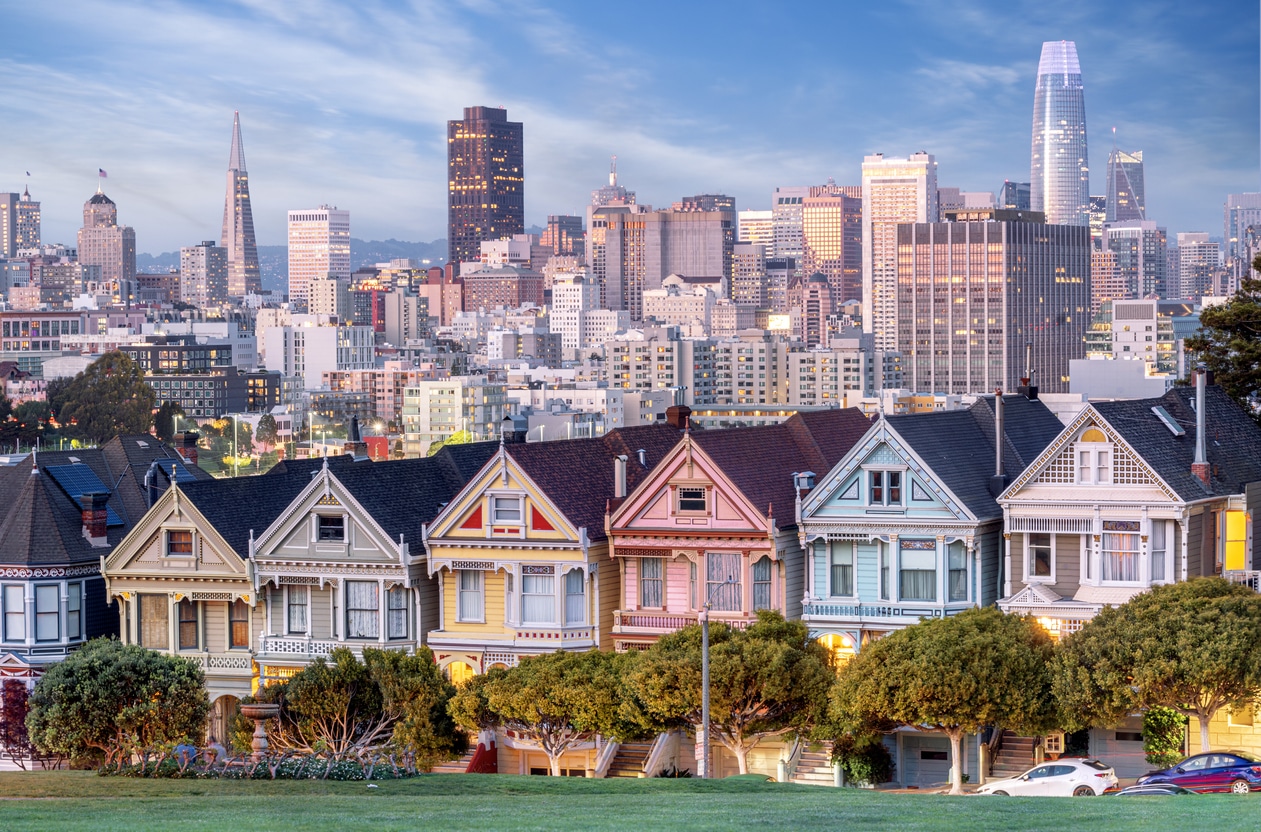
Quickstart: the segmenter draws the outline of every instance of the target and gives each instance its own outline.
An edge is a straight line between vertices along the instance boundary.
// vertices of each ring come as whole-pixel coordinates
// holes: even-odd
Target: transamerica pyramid
[[[260,293],[261,283],[256,241],[251,208],[247,174],[240,131],[239,112],[234,112],[234,117],[230,156],[227,174],[227,185],[221,243],[227,252],[228,280],[228,296],[240,299],[249,293]]]

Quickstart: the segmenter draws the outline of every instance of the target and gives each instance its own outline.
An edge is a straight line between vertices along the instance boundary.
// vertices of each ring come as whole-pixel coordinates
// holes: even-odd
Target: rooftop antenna
[[[609,179],[609,183],[610,187],[615,187],[617,184],[617,173],[616,169],[617,159],[617,155],[612,155],[611,159]]]

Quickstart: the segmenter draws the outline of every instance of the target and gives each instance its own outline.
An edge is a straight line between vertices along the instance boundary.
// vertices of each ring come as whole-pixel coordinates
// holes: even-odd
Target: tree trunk
[[[737,758],[739,774],[749,774],[748,763],[748,756],[750,749],[742,744],[738,744],[733,750]]]
[[[949,793],[953,795],[963,794],[961,748],[962,731],[957,729],[947,731],[951,746],[951,789]]]
[[[549,752],[548,754],[550,769],[550,776],[557,777],[561,776],[560,760],[563,752],[554,754]]]
[[[1206,752],[1210,751],[1209,729],[1209,724],[1212,714],[1206,714],[1202,712],[1197,712],[1197,717],[1200,726],[1201,742],[1201,751]]]

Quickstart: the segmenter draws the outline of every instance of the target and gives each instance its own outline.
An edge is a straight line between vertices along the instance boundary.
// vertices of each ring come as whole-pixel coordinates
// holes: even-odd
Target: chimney
[[[614,459],[615,475],[615,498],[624,498],[627,494],[627,465],[628,457],[625,455],[619,455]]]
[[[995,472],[990,482],[990,491],[996,498],[1008,484],[1004,473],[1003,456],[1003,447],[1005,440],[1004,411],[1005,404],[1003,398],[1003,391],[999,387],[995,391]]]
[[[802,497],[814,487],[816,474],[811,471],[807,471],[793,474],[794,487],[797,493],[798,497]]]
[[[147,506],[150,507],[156,502],[160,494],[158,484],[160,465],[159,460],[155,459],[151,464],[144,478],[144,485],[146,490]]]
[[[1205,396],[1207,376],[1205,366],[1202,362],[1198,367],[1196,373],[1196,439],[1195,456],[1191,468],[1193,474],[1203,483],[1206,488],[1210,488],[1211,471],[1206,455],[1206,429]]]
[[[666,420],[668,424],[680,430],[689,427],[689,418],[692,411],[687,405],[672,405],[666,408]]]
[[[197,464],[198,457],[197,442],[200,435],[194,431],[187,431],[176,433],[173,438],[175,445],[175,449],[183,460],[193,465]]]
[[[343,446],[343,454],[352,456],[355,461],[368,460],[368,454],[367,444],[363,440],[357,416],[352,416],[348,430],[347,439]]]
[[[1031,384],[1033,372],[1032,367],[1032,341],[1026,342],[1026,352],[1025,373],[1020,379],[1020,384],[1017,388],[1017,393],[1025,397],[1030,400],[1037,400],[1038,396],[1038,387]]]
[[[103,547],[108,545],[107,538],[107,502],[109,497],[109,493],[85,493],[80,496],[82,519],[82,531],[83,535],[93,547]]]

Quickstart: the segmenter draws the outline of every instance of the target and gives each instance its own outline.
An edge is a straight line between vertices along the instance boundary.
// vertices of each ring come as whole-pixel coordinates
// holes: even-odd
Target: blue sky
[[[136,227],[139,250],[155,253],[219,236],[232,113],[240,109],[259,243],[283,244],[286,210],[329,203],[350,209],[354,237],[428,240],[445,236],[445,123],[471,104],[502,106],[525,125],[526,223],[542,223],[548,213],[579,213],[607,176],[608,157],[617,153],[621,182],[653,206],[701,191],[733,194],[739,208],[767,208],[776,185],[857,184],[863,154],[929,151],[937,156],[940,185],[995,191],[1005,179],[1028,180],[1032,98],[1041,41],[1076,40],[1085,78],[1093,193],[1102,193],[1112,125],[1123,149],[1145,151],[1148,215],[1175,232],[1202,230],[1221,235],[1224,194],[1261,189],[1258,117],[1258,4],[1251,2],[927,2],[559,2],[335,2],[331,0],[210,2],[0,0],[6,38],[0,61],[4,138],[0,140],[0,190],[30,189],[43,204],[44,240],[72,242],[100,167],[123,222]]]

